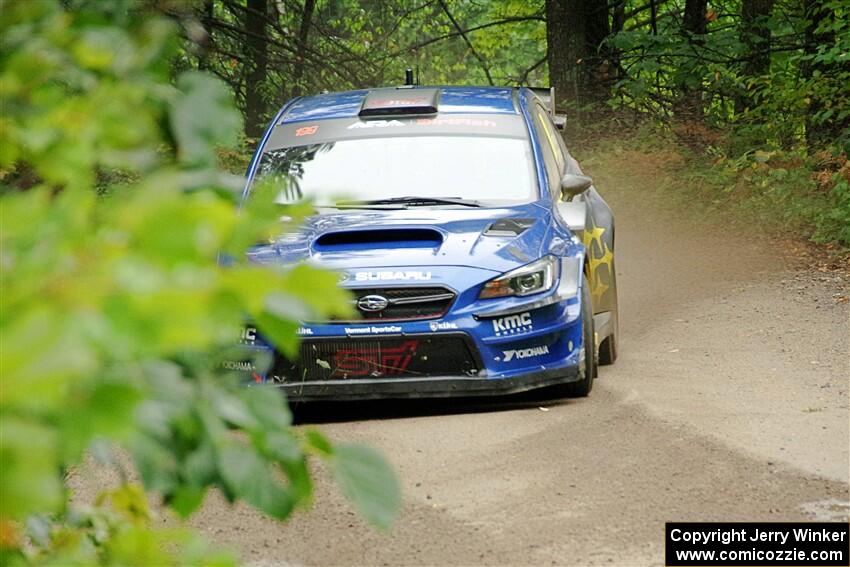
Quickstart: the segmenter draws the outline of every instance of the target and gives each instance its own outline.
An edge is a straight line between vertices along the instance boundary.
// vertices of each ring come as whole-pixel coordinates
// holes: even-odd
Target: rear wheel
[[[593,321],[591,300],[589,292],[589,286],[586,276],[582,283],[581,295],[582,307],[582,341],[579,373],[580,377],[578,381],[563,384],[560,389],[563,395],[569,397],[587,397],[592,389],[594,379],[596,375],[596,358]]]

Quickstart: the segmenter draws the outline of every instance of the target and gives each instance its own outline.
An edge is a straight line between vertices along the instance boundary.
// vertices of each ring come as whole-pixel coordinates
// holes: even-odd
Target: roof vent
[[[359,114],[360,118],[379,117],[386,117],[435,114],[438,110],[439,89],[416,89],[404,90],[394,89],[392,90],[381,90],[368,93],[364,100]]]

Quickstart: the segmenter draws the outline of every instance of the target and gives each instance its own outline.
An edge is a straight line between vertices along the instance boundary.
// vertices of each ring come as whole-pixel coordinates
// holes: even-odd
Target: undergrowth
[[[585,156],[600,156],[608,152],[636,151],[648,154],[675,155],[677,159],[663,159],[664,174],[673,182],[664,183],[672,198],[686,202],[690,208],[697,208],[707,214],[727,216],[731,219],[745,219],[748,224],[795,232],[804,239],[850,252],[850,161],[845,153],[835,150],[822,150],[809,156],[803,150],[755,149],[735,155],[728,149],[735,146],[729,135],[700,126],[663,126],[649,122],[628,124],[621,121],[615,124],[602,124],[582,132],[567,132],[566,139],[579,159]]]

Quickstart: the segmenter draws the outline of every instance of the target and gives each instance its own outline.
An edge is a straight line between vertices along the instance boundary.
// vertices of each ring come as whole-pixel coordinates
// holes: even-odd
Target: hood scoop
[[[492,223],[483,233],[484,236],[507,237],[514,237],[518,236],[524,232],[534,224],[535,219],[531,218],[503,218]]]
[[[412,248],[437,248],[443,243],[443,234],[433,229],[401,228],[395,229],[360,230],[329,232],[320,236],[314,241],[313,249],[318,252],[331,252],[355,250]]]

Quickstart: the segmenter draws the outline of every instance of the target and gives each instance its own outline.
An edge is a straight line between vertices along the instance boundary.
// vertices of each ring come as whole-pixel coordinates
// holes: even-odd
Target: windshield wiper
[[[479,202],[472,200],[468,200],[456,197],[424,197],[406,196],[392,198],[357,201],[343,201],[335,203],[334,207],[341,208],[368,208],[374,206],[393,206],[412,207],[427,206],[450,205],[457,205],[469,207],[479,207],[483,206]]]

